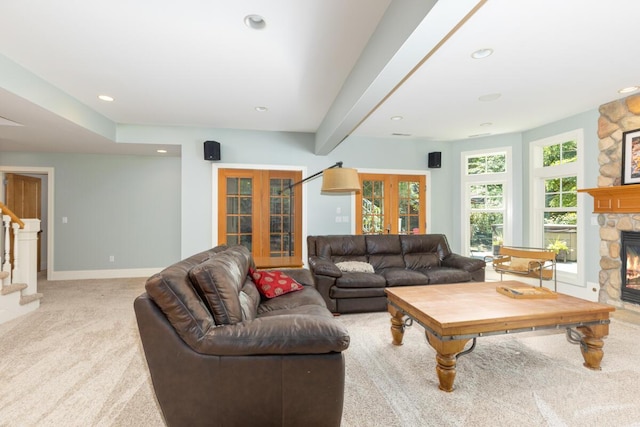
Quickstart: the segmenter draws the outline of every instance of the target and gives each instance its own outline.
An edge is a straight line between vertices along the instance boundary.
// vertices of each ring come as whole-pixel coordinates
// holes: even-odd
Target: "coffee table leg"
[[[391,332],[393,340],[393,344],[398,346],[402,345],[403,336],[404,332],[404,323],[403,316],[404,318],[404,313],[393,306],[389,304],[388,310],[391,315]]]
[[[425,331],[429,344],[437,351],[436,360],[437,364],[436,369],[439,381],[439,389],[448,392],[454,391],[453,385],[456,374],[456,355],[464,350],[466,344],[469,339],[461,340],[457,340],[441,341],[428,331]]]
[[[590,369],[597,370],[601,370],[600,364],[604,354],[602,349],[604,345],[602,338],[608,335],[609,329],[609,324],[603,325],[582,326],[577,328],[583,335],[580,345],[581,351],[585,362],[583,365]]]

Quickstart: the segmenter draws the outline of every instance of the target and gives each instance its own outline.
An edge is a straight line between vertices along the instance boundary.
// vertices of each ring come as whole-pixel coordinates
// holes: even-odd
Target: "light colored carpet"
[[[640,426],[640,329],[637,324],[614,319],[605,343],[602,371],[591,371],[583,367],[579,348],[567,342],[563,334],[532,333],[480,338],[475,351],[459,359],[454,393],[446,393],[438,390],[435,369],[435,353],[426,342],[423,329],[418,324],[406,330],[403,347],[391,345],[389,316],[385,313],[369,313],[337,317],[350,331],[351,345],[346,354],[346,384],[343,427],[389,426]],[[162,426],[163,422],[153,393],[137,331],[132,305],[133,299],[143,291],[144,279],[45,282],[39,287],[44,296],[39,310],[0,326],[0,426]]]

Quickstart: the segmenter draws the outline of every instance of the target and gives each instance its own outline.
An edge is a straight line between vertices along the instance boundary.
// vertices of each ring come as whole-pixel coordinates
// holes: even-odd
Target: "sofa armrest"
[[[348,348],[350,340],[347,330],[331,316],[302,314],[282,314],[282,315],[262,317],[232,325],[227,325],[210,328],[205,335],[193,349],[199,353],[222,356],[235,356],[269,354],[320,354],[334,352],[340,352]]]
[[[342,276],[342,272],[332,261],[325,258],[321,258],[316,256],[309,257],[309,265],[314,275],[323,275],[332,277],[337,278]]]
[[[472,272],[486,267],[486,263],[484,261],[474,258],[464,256],[457,254],[452,253],[446,257],[442,261],[442,266],[460,269],[464,270],[468,272]]]

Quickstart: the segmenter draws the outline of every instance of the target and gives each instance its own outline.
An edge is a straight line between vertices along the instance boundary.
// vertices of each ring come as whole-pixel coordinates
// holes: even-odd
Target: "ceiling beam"
[[[315,154],[327,155],[343,141],[407,78],[465,21],[487,0],[393,0],[342,88],[316,132],[315,147]]]

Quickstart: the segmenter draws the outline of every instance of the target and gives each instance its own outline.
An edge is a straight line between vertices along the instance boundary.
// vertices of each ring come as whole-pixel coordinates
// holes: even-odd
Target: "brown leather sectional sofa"
[[[345,235],[311,236],[307,238],[309,267],[314,276],[316,287],[324,299],[329,309],[335,313],[365,312],[386,310],[386,300],[384,289],[389,286],[405,286],[454,283],[485,280],[485,263],[480,260],[452,253],[445,235],[439,234],[413,235],[386,235]],[[352,271],[343,271],[338,264],[346,262],[353,264],[369,265],[374,272]]]
[[[135,299],[134,306],[141,338],[157,399],[168,426],[339,426],[342,417],[345,367],[343,353],[349,345],[349,334],[334,318],[314,286],[310,271],[302,269],[286,270],[288,275],[303,285],[303,289],[270,299],[261,296],[247,273],[250,267],[255,268],[250,254],[244,247],[217,247],[181,261],[148,279],[145,286],[147,292]]]

